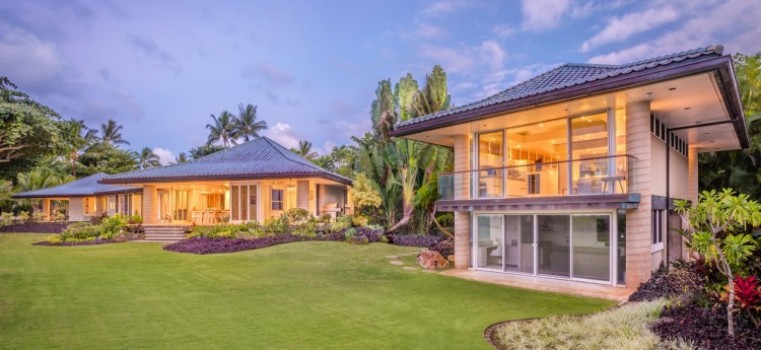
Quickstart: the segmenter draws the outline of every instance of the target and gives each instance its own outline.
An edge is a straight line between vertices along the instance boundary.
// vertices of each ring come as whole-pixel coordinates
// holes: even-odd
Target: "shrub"
[[[406,235],[393,235],[391,241],[392,244],[401,246],[422,247],[427,248],[437,243],[443,239],[442,236],[428,235],[417,235],[410,234]]]
[[[0,226],[6,226],[12,224],[13,222],[14,217],[13,213],[7,212],[2,212],[4,213],[0,213]]]
[[[47,237],[46,241],[51,244],[60,244],[62,241],[60,236],[58,235],[52,235]]]
[[[17,220],[22,221],[26,221],[30,219],[29,211],[24,210],[20,210],[17,216]]]
[[[53,221],[58,222],[66,220],[66,213],[61,211],[56,211],[52,214],[51,219]]]
[[[67,228],[60,234],[60,238],[62,242],[74,242],[83,241],[91,237],[93,238],[99,237],[101,233],[101,227],[97,225],[93,225],[89,223],[85,222],[79,222],[68,225]]]
[[[355,235],[348,240],[350,244],[362,245],[371,243],[369,242],[368,236],[362,235]]]
[[[129,216],[127,220],[128,224],[133,225],[139,225],[143,223],[144,222],[142,217],[140,215],[136,214],[135,215]]]
[[[706,280],[706,276],[699,265],[701,263],[677,261],[672,264],[671,270],[663,265],[654,273],[648,281],[640,285],[636,291],[629,297],[629,301],[648,301],[663,298],[671,298],[686,294],[691,294],[701,290],[704,286]]]
[[[15,206],[13,210],[13,214],[18,217],[22,212],[26,212],[27,214],[34,211],[34,207],[31,204],[27,203],[23,203]]]
[[[44,213],[42,212],[34,212],[32,216],[32,220],[38,222],[46,220],[44,219],[46,218]]]
[[[335,222],[330,223],[329,228],[329,230],[333,232],[337,232],[342,231],[351,227],[352,227],[353,223],[352,217],[347,215],[346,215],[336,218]]]
[[[114,215],[114,216],[103,219],[99,226],[100,230],[100,237],[108,240],[113,239],[116,235],[120,234],[127,225],[128,221],[127,217],[120,215]]]
[[[436,218],[440,225],[444,227],[450,227],[448,228],[454,227],[454,217],[453,213],[444,213],[436,216]]]
[[[721,303],[707,308],[694,301],[689,301],[683,304],[676,303],[667,307],[661,312],[660,319],[652,325],[651,329],[662,338],[667,340],[684,339],[694,343],[701,349],[761,349],[761,340],[757,335],[758,330],[749,320],[742,317],[735,317],[735,335],[734,339],[726,332],[727,322],[727,315]]]
[[[353,215],[351,216],[352,220],[352,225],[355,226],[364,226],[368,225],[370,219],[366,216],[361,214],[356,214],[358,215]]]

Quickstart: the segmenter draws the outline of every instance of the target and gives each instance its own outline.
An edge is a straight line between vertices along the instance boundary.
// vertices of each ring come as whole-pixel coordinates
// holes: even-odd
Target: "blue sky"
[[[370,129],[369,108],[378,81],[389,78],[394,81],[409,71],[421,82],[434,64],[441,64],[448,73],[450,91],[455,105],[480,99],[564,62],[620,63],[721,42],[728,53],[761,51],[761,0],[700,1],[686,0],[658,1],[535,0],[513,1],[460,0],[386,1],[64,1],[0,1],[0,71],[35,98],[71,118],[84,119],[93,127],[113,117],[125,126],[124,135],[134,148],[151,147],[167,161],[178,153],[206,142],[208,117],[226,109],[236,113],[238,103],[258,104],[258,115],[271,126],[265,134],[291,148],[299,140],[309,140],[320,153]]]

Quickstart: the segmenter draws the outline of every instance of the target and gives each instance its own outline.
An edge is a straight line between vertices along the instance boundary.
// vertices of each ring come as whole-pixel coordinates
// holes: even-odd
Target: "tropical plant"
[[[299,147],[291,150],[295,153],[309,160],[313,161],[319,157],[317,153],[312,151],[312,143],[308,141],[299,141]]]
[[[78,158],[81,152],[99,141],[98,132],[97,130],[88,128],[85,124],[83,120],[79,120],[71,119],[60,123],[62,133],[70,140],[69,144],[70,148],[67,153],[67,158],[71,165],[71,175],[76,177],[77,165]]]
[[[720,272],[727,278],[729,296],[727,306],[727,331],[730,336],[734,337],[734,328],[733,313],[735,298],[734,271],[738,270],[743,262],[750,256],[756,248],[756,244],[751,235],[744,233],[746,229],[761,225],[761,205],[744,194],[735,195],[734,191],[730,189],[725,189],[720,192],[714,190],[702,192],[699,196],[698,203],[694,206],[684,200],[676,201],[676,210],[680,215],[688,234],[688,247],[694,250],[703,256],[708,263],[715,262]]]
[[[220,145],[207,144],[194,148],[188,151],[190,159],[197,159],[204,156],[212,154],[225,149],[225,147]]]
[[[238,138],[237,117],[225,110],[220,113],[219,118],[213,114],[210,115],[213,121],[212,123],[205,125],[209,132],[207,144],[211,145],[215,142],[220,141],[225,148],[237,144],[236,139]]]
[[[160,160],[159,156],[154,153],[152,149],[148,147],[144,147],[138,154],[136,151],[135,157],[137,160],[140,169],[144,169],[161,166]]]
[[[246,142],[260,137],[259,132],[267,129],[267,122],[262,120],[257,121],[257,107],[251,104],[243,105],[242,103],[238,105],[239,113],[237,119],[236,128],[237,136],[243,138]]]
[[[358,173],[353,182],[354,187],[352,192],[355,209],[356,208],[360,210],[365,207],[377,208],[383,203],[379,190],[375,187],[376,185],[363,173]]]
[[[129,145],[130,143],[124,139],[121,133],[123,129],[123,126],[118,124],[117,122],[112,119],[108,119],[107,123],[101,125],[101,131],[100,142],[106,145]]]
[[[46,167],[38,167],[29,172],[17,174],[17,178],[15,187],[16,191],[22,192],[35,190],[59,185],[73,180],[73,177],[61,174],[50,168]]]
[[[78,173],[82,175],[89,175],[100,172],[112,174],[139,169],[139,164],[136,158],[135,152],[121,149],[113,146],[101,143],[97,143],[84,151],[78,158],[78,163],[80,167]]]
[[[175,159],[174,163],[178,164],[180,163],[184,163],[188,161],[187,154],[184,152],[180,152],[175,158]]]

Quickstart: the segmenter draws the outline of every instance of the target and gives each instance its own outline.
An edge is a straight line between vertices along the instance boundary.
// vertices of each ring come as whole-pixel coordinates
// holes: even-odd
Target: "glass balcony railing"
[[[634,157],[627,155],[599,157],[492,168],[484,168],[475,170],[438,174],[439,200],[498,198],[517,198],[586,195],[622,194],[628,193],[633,169]]]

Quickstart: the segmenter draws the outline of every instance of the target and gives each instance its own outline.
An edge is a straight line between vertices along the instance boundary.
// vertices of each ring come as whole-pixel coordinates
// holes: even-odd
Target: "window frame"
[[[283,189],[274,189],[274,187],[271,191],[271,210],[275,211],[282,211],[284,207],[285,195],[285,190]],[[274,195],[278,192],[278,196]],[[275,198],[278,197],[277,199]]]

